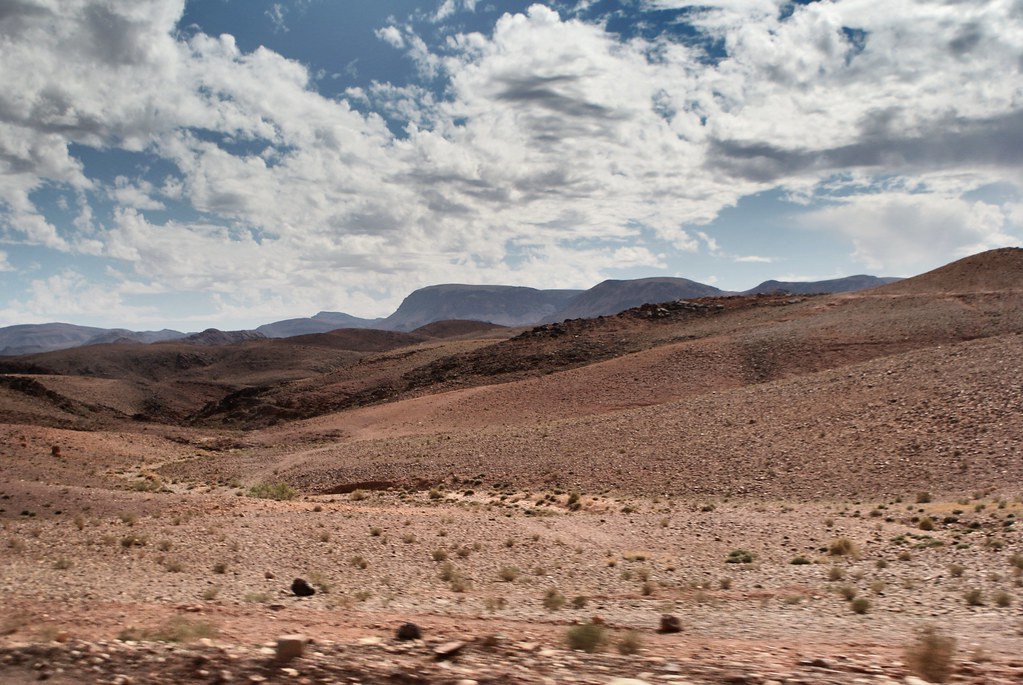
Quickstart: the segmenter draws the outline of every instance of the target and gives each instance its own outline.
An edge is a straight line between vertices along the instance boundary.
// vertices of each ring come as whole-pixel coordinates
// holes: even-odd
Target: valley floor
[[[899,499],[808,503],[617,497],[607,494],[476,490],[470,483],[419,492],[380,491],[275,501],[240,495],[227,487],[200,493],[118,493],[113,501],[104,489],[4,482],[0,505],[14,502],[22,488],[32,490],[37,510],[5,511],[0,583],[2,606],[0,680],[8,683],[44,675],[57,682],[226,682],[221,671],[242,682],[284,679],[299,682],[610,682],[617,676],[656,682],[889,682],[909,675],[905,651],[927,625],[956,638],[955,682],[1017,682],[1022,675],[1023,540],[1015,522],[1023,513],[1017,492],[964,493],[954,501],[917,502],[918,492]],[[570,651],[566,639],[573,624],[600,623],[608,641],[598,655]],[[314,641],[304,657],[285,664],[272,662],[274,639],[297,632]],[[396,642],[395,629],[408,620],[421,626],[424,641]],[[451,661],[437,661],[433,649],[450,640],[467,643]],[[291,593],[291,581],[300,576],[319,590],[302,599]],[[678,616],[681,632],[658,633],[662,614]],[[621,642],[634,643],[637,654],[619,655]]]

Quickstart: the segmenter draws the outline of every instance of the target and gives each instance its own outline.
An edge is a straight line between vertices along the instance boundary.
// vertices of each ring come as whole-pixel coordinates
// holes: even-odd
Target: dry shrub
[[[941,634],[934,626],[927,626],[921,630],[916,641],[907,648],[905,656],[907,665],[913,673],[930,682],[937,683],[942,683],[948,680],[952,673],[953,666],[952,661],[955,650],[955,642],[954,638]]]
[[[846,537],[840,537],[831,542],[828,549],[830,555],[835,556],[845,556],[856,557],[858,553],[855,543],[850,539]]]
[[[642,641],[639,633],[634,630],[628,630],[623,635],[617,644],[617,648],[620,654],[625,655],[636,655],[642,648]]]
[[[543,600],[544,607],[551,611],[555,611],[563,607],[566,602],[564,595],[557,588],[549,588],[545,593]]]

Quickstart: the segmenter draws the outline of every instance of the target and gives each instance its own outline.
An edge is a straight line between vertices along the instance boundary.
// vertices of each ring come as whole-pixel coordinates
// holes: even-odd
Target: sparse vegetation
[[[564,595],[556,588],[552,587],[546,591],[543,597],[543,606],[550,611],[555,611],[561,609],[566,602]]]
[[[183,616],[176,616],[152,629],[127,628],[118,635],[118,639],[125,641],[151,641],[185,643],[193,642],[205,638],[216,638],[219,634],[219,630],[215,625],[205,622],[192,620]]]
[[[982,591],[978,588],[974,588],[965,592],[964,597],[966,604],[969,606],[975,607],[984,605],[984,596]]]
[[[739,563],[748,564],[754,561],[755,557],[752,553],[744,549],[733,549],[728,555],[726,559],[726,563]]]
[[[281,501],[291,500],[297,497],[297,491],[286,483],[279,481],[277,482],[261,482],[251,486],[248,492],[249,497]]]

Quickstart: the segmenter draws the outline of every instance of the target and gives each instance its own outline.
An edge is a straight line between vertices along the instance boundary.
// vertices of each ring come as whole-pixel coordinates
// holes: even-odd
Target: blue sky
[[[769,278],[807,280],[854,274],[913,275],[983,249],[1020,243],[1023,232],[1023,4],[1016,2],[705,0],[589,0],[540,3],[476,0],[292,0],[9,0],[0,8],[0,325],[52,321],[137,329],[243,328],[327,309],[370,317],[388,314],[414,288],[448,282],[587,288],[606,278],[680,276],[740,291]]]

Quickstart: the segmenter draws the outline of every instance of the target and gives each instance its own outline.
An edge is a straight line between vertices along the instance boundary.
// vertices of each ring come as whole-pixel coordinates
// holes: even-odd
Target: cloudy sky
[[[506,0],[0,0],[0,325],[52,321],[143,329],[239,328],[328,309],[363,316],[387,315],[413,288],[451,282],[586,288],[606,278],[681,276],[731,289],[746,289],[768,278],[815,279],[862,273],[909,276],[983,249],[1021,243],[1023,225],[1023,0],[703,0],[569,0],[534,4]]]

